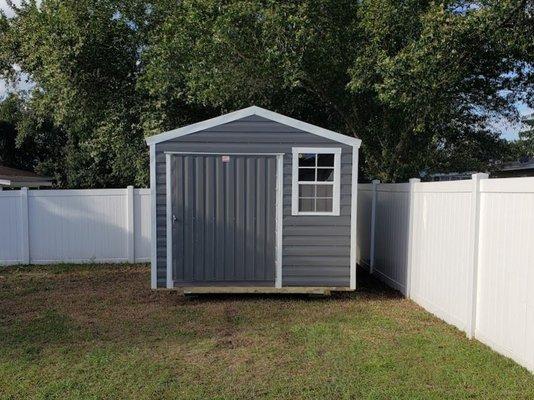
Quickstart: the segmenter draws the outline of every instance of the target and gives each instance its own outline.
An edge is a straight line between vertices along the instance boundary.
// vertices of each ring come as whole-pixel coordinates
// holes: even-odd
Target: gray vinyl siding
[[[186,152],[243,153],[284,153],[283,184],[283,227],[282,282],[283,286],[335,286],[346,287],[350,285],[350,234],[352,147],[257,116],[252,116],[157,144],[156,148],[157,238],[157,279],[158,287],[164,287],[166,282],[166,178],[165,151]],[[292,175],[292,147],[337,147],[342,149],[341,159],[340,216],[291,216]]]

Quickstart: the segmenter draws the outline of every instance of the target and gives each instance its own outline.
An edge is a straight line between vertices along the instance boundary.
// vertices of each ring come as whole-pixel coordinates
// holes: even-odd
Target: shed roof
[[[357,147],[361,145],[361,139],[345,135],[304,122],[257,106],[252,106],[217,117],[152,136],[146,139],[147,145],[152,145],[207,129],[219,125],[225,124],[248,116],[255,115],[313,134],[338,142]]]
[[[44,186],[52,186],[52,178],[40,176],[33,172],[4,166],[0,166],[0,186],[20,187],[23,186],[33,187]]]

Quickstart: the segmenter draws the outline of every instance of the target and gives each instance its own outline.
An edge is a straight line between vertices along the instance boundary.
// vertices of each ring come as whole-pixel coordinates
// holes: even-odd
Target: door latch
[[[172,221],[174,224],[177,220],[177,218],[175,214],[173,214],[172,217]]]

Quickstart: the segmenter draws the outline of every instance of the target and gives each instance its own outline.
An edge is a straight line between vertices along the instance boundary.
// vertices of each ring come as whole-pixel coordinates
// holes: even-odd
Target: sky
[[[501,137],[511,140],[517,139],[518,133],[521,128],[520,124],[510,122],[503,118],[493,123],[493,127],[501,132]],[[525,115],[533,113],[534,109],[529,108],[525,103],[517,103],[516,106],[520,115]],[[0,79],[0,99],[4,97],[7,92],[11,89],[4,80]],[[4,11],[8,17],[13,15],[12,11],[5,0],[0,0],[0,9]],[[16,87],[20,89],[28,89],[31,85],[28,81],[23,81]],[[13,3],[20,4],[20,0],[14,0]]]
[[[0,0],[0,9],[1,9],[5,12],[8,17],[10,17],[13,15],[12,11],[8,5],[7,7],[7,1],[5,0]],[[13,3],[16,4],[20,4],[20,0],[14,0]]]

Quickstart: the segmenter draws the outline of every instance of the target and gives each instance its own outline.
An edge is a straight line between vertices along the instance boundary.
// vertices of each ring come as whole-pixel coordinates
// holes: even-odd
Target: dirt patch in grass
[[[149,289],[149,268],[145,265],[62,265],[0,269],[0,398],[116,398],[247,399],[251,398],[286,399],[387,399],[442,398],[523,399],[534,398],[534,377],[524,369],[435,318],[416,305],[362,273],[358,275],[359,289],[354,293],[341,293],[328,298],[312,298],[304,296],[202,296],[184,298],[171,291],[153,291]]]

